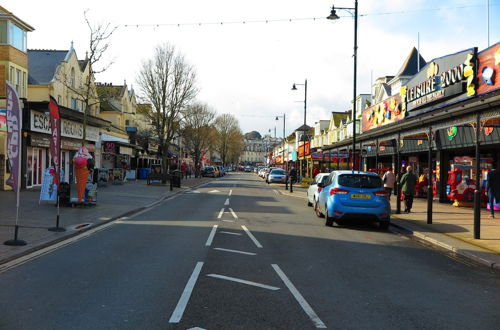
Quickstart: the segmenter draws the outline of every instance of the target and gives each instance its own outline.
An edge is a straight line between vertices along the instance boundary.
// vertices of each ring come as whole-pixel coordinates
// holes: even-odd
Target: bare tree
[[[196,76],[194,68],[186,63],[183,55],[176,51],[175,47],[169,44],[165,44],[156,47],[152,58],[143,62],[137,80],[141,94],[141,100],[147,103],[151,104],[151,111],[145,114],[151,121],[155,133],[159,140],[159,151],[163,161],[163,168],[166,173],[168,167],[168,150],[174,137],[178,136],[182,113],[197,94],[198,90],[195,84],[196,80]]]
[[[215,112],[209,109],[206,104],[197,103],[188,107],[184,113],[183,125],[181,134],[183,138],[185,148],[193,157],[196,169],[196,177],[199,175],[200,163],[203,151],[209,148],[209,147],[213,142],[212,126],[215,118]]]
[[[57,79],[62,82],[64,86],[74,93],[82,103],[84,117],[83,124],[83,129],[82,146],[86,141],[87,116],[98,111],[97,106],[99,103],[99,97],[97,94],[95,83],[95,75],[106,71],[114,62],[111,61],[105,64],[101,63],[104,55],[110,46],[110,42],[111,37],[116,30],[118,26],[113,26],[108,23],[91,23],[87,16],[87,10],[84,14],[85,21],[89,29],[90,34],[89,41],[89,47],[86,53],[86,57],[83,63],[86,70],[86,74],[80,83],[75,82],[75,77],[71,73],[71,69],[67,67],[56,75]]]
[[[230,155],[237,148],[241,148],[243,140],[243,135],[239,126],[238,121],[234,115],[230,114],[222,114],[216,118],[214,125],[216,132],[217,139],[215,143],[215,149],[219,154],[221,158],[223,165],[226,165]]]

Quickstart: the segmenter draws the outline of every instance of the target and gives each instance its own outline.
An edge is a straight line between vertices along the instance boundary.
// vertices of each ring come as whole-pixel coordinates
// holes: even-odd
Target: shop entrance
[[[46,158],[47,156],[46,149],[32,147],[28,147],[27,154],[27,187],[30,188],[42,185],[43,174],[46,168]]]

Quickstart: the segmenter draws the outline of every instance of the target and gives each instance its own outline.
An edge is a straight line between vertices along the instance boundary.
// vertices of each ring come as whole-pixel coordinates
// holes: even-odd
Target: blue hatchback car
[[[387,229],[390,223],[390,218],[391,208],[381,178],[375,173],[355,171],[332,171],[326,182],[317,184],[323,186],[316,203],[314,207],[317,216],[326,218],[325,226],[332,226],[334,221],[338,222],[349,219],[366,218],[370,218],[378,222],[381,229]]]

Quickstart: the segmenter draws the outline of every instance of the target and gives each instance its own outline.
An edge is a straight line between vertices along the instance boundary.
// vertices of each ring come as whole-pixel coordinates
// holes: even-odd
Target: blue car
[[[391,210],[386,191],[384,190],[383,183],[380,177],[375,173],[355,171],[332,171],[325,182],[318,183],[318,187],[322,186],[323,188],[314,207],[317,216],[326,218],[325,226],[332,226],[334,221],[338,223],[345,220],[363,218],[370,218],[378,222],[381,229],[387,229],[390,223],[390,218]]]

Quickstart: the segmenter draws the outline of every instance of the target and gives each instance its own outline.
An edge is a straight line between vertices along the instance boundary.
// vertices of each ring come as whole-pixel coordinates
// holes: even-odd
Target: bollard
[[[170,183],[170,191],[174,190],[173,189],[173,177],[174,176],[170,175],[170,181],[169,179]]]
[[[290,182],[290,192],[293,193],[293,179],[291,179]]]
[[[285,190],[288,190],[288,176],[285,181]]]

